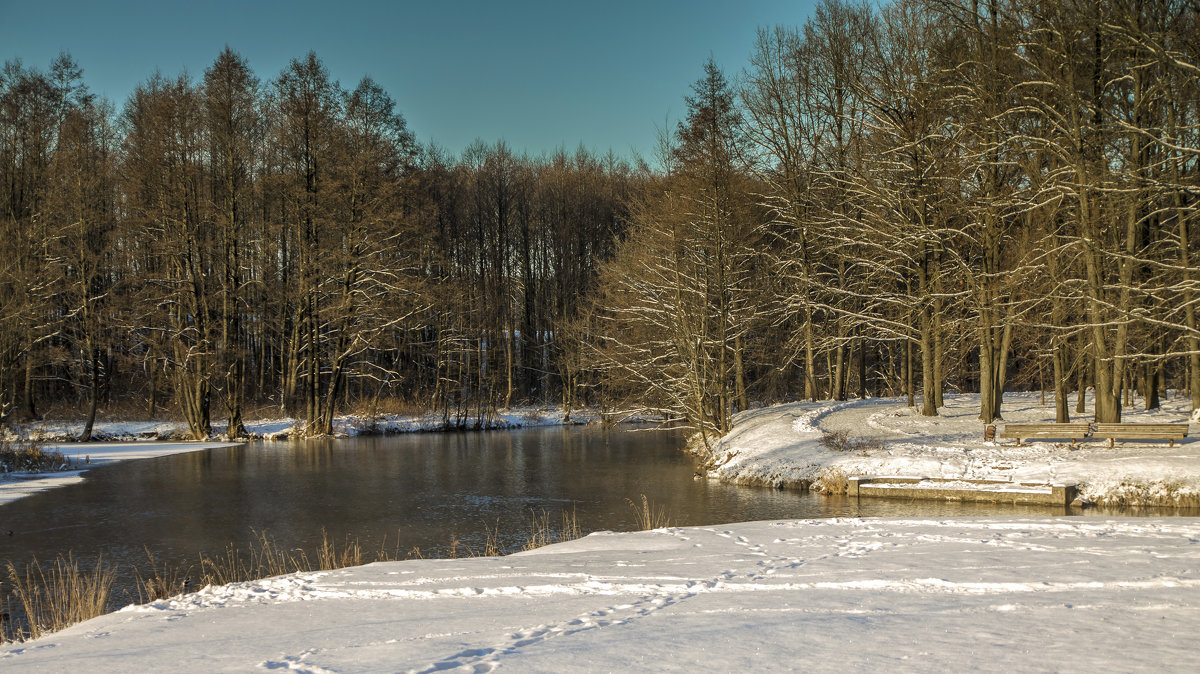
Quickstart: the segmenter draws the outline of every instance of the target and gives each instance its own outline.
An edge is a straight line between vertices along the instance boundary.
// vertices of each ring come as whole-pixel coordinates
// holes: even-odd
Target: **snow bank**
[[[1078,481],[1084,498],[1116,505],[1199,505],[1200,493],[1200,425],[1193,423],[1187,439],[1170,448],[1166,442],[1120,442],[1111,450],[1105,441],[1081,442],[1076,448],[1065,442],[1027,442],[1019,447],[1013,440],[988,442],[983,439],[985,425],[978,420],[979,395],[948,396],[939,417],[922,417],[901,398],[873,399],[837,403],[793,403],[744,412],[735,417],[734,430],[719,443],[715,454],[734,458],[709,472],[711,476],[735,483],[803,487],[818,486],[827,475],[893,475],[975,479],[1010,479],[1018,481]],[[1006,422],[1053,422],[1053,402],[1043,406],[1037,393],[1005,394],[1003,414]],[[1187,422],[1190,413],[1188,399],[1167,399],[1159,411],[1126,410],[1124,422]],[[876,442],[846,453],[821,444],[823,433],[836,431]]]
[[[373,417],[357,415],[341,415],[334,420],[334,436],[345,437],[370,434],[392,434],[413,432],[442,431],[455,428],[448,425],[440,414],[419,415],[380,415]],[[168,421],[148,422],[114,421],[97,421],[92,434],[94,441],[150,441],[188,440],[189,432],[185,423]],[[592,423],[599,420],[599,414],[592,410],[574,410],[569,421],[564,421],[562,409],[530,407],[520,407],[499,411],[482,425],[482,429],[509,429],[526,427]],[[79,436],[83,427],[83,422],[50,421],[27,424],[17,429],[22,436],[50,442],[70,442]],[[244,424],[251,439],[284,440],[296,435],[300,420],[288,417],[248,421]],[[227,427],[222,423],[214,423],[213,430],[219,437],[225,433]]]
[[[1192,636],[1200,625],[1200,519],[1100,519],[1066,518],[1030,520],[829,520],[764,522],[622,534],[604,533],[510,557],[380,563],[329,572],[299,574],[219,587],[106,615],[36,641],[0,647],[0,667],[8,671],[153,671],[168,665],[178,671],[241,671],[276,668],[313,672],[432,671],[518,671],[677,670],[722,671],[768,670],[1029,671],[1187,670],[1194,666],[1200,647]]]

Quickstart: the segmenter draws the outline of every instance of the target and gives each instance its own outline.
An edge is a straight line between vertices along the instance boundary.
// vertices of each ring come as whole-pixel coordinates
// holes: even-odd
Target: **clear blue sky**
[[[138,2],[0,0],[0,57],[45,69],[59,51],[69,51],[85,70],[86,84],[121,108],[132,89],[157,69],[169,76],[186,70],[198,79],[226,44],[244,56],[262,81],[274,79],[289,61],[313,49],[344,88],[352,88],[363,75],[370,75],[390,93],[421,143],[433,140],[455,154],[476,138],[507,141],[513,149],[536,155],[564,145],[571,151],[581,143],[600,152],[652,154],[657,126],[669,115],[674,123],[684,110],[683,98],[710,53],[730,77],[745,67],[757,26],[800,25],[812,10],[813,0],[672,1],[516,2],[338,2],[176,1]]]

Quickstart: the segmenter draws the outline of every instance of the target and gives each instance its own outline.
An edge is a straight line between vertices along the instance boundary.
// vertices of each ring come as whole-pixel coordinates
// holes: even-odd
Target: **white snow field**
[[[735,417],[734,429],[718,444],[717,455],[734,457],[709,473],[712,477],[739,483],[785,486],[817,481],[831,468],[846,476],[905,476],[1059,482],[1071,479],[1079,483],[1083,497],[1102,503],[1118,505],[1196,505],[1200,495],[1200,423],[1191,422],[1188,438],[1171,446],[1165,441],[1118,441],[1111,450],[1106,440],[1086,441],[1072,447],[1069,441],[1026,441],[1019,447],[1014,440],[984,441],[984,424],[978,420],[979,395],[948,395],[938,417],[922,417],[901,398],[882,398],[833,403],[790,403],[745,412]],[[1044,406],[1038,393],[1005,393],[1001,429],[1005,423],[1054,422],[1053,397]],[[1124,410],[1122,422],[1189,422],[1190,400],[1178,397],[1164,400],[1161,409],[1147,413],[1139,407]],[[840,451],[824,447],[820,441],[826,431],[843,431],[854,437],[877,441],[882,445],[853,451]],[[1070,400],[1073,420],[1090,420],[1090,416],[1074,416],[1074,397]]]
[[[1200,653],[1200,518],[1021,518],[1011,519],[841,519],[744,523],[619,534],[606,532],[508,557],[392,562],[222,586],[109,614],[34,641],[0,646],[0,671],[234,671],[284,669],[309,672],[400,671],[573,671],[688,670],[698,671],[809,670],[1156,671],[1193,669]],[[1171,448],[1160,442],[1105,443],[984,442],[975,396],[950,396],[940,417],[921,418],[897,399],[775,406],[743,413],[719,450],[734,456],[711,475],[733,481],[783,485],[819,479],[829,468],[853,474],[1081,481],[1086,496],[1108,502],[1186,501],[1200,493],[1200,443],[1193,436]],[[1004,414],[1008,421],[1045,421],[1053,415],[1036,394],[1006,394]],[[1187,404],[1174,397],[1155,413],[1127,411],[1125,421],[1185,421]],[[839,430],[883,444],[839,452],[821,445],[822,432]],[[112,450],[111,458],[132,458],[136,447],[157,454],[154,444]],[[62,446],[98,459],[102,444]],[[179,452],[204,447],[184,443]]]
[[[203,589],[195,594],[124,609],[37,640],[0,647],[0,669],[7,671],[239,671],[283,669],[307,672],[480,671],[709,671],[1180,671],[1192,670],[1200,651],[1200,519],[1190,518],[1139,519],[1050,518],[1010,520],[883,520],[855,519],[763,522],[618,534],[606,532],[508,557],[392,562]]]

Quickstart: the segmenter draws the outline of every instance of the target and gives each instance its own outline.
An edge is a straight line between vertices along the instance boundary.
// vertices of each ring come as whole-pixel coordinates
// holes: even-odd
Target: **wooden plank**
[[[1087,437],[1090,431],[1090,425],[1084,422],[1060,424],[1056,423],[1042,424],[1006,424],[1004,431],[998,435],[1003,438],[1015,438],[1020,446],[1022,438],[1049,438],[1070,439],[1073,444],[1083,438]]]
[[[1188,436],[1188,423],[1096,423],[1093,437],[1110,439],[1110,447],[1115,446],[1115,439],[1169,440],[1171,448],[1175,439],[1182,439]]]

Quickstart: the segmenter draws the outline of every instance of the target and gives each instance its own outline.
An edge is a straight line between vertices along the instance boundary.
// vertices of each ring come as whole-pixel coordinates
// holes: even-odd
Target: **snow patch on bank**
[[[1012,440],[984,441],[984,424],[978,420],[979,395],[949,395],[938,417],[922,417],[899,398],[868,399],[837,403],[792,403],[743,412],[735,417],[733,430],[717,445],[715,454],[733,458],[710,472],[710,476],[735,483],[810,488],[831,470],[846,476],[919,476],[954,479],[988,479],[1049,482],[1077,481],[1083,496],[1097,502],[1118,505],[1200,505],[1200,426],[1193,422],[1188,438],[1171,447],[1165,442],[1121,441],[1111,450],[1106,441],[1081,442],[1077,447],[1065,442],[1028,442],[1019,446]],[[1043,423],[1054,421],[1053,403],[1043,404],[1039,393],[1007,393],[1003,404],[1004,423]],[[1190,402],[1184,397],[1168,397],[1158,411],[1126,410],[1123,419],[1128,422],[1186,422],[1190,415]],[[853,437],[869,439],[875,443],[846,453],[821,444],[825,432],[844,432]]]
[[[447,419],[439,414],[400,415],[388,414],[369,416],[349,414],[336,417],[333,424],[334,435],[340,437],[454,430],[496,430],[559,425],[598,423],[601,415],[593,410],[574,410],[566,420],[562,409],[538,407],[520,407],[500,411],[481,421],[467,419],[462,427],[453,419]],[[160,421],[153,422],[97,421],[91,434],[94,441],[183,441],[189,439],[189,430],[184,422]],[[48,442],[71,442],[80,435],[84,426],[83,422],[47,421],[20,425],[15,429],[20,436]],[[301,431],[302,421],[289,417],[250,420],[244,423],[250,439],[281,440],[297,437]],[[215,422],[212,431],[218,437],[225,437],[227,426],[224,422]],[[622,422],[635,422],[647,421],[640,418],[621,419]]]

